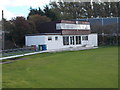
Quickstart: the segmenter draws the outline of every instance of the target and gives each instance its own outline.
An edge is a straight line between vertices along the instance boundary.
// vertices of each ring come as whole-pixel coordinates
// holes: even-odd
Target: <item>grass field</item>
[[[3,65],[3,88],[117,88],[118,86],[118,48],[116,47],[107,47],[105,48],[100,48],[92,50],[73,51],[69,52],[68,51],[55,53],[45,53],[29,56],[24,57],[12,63]]]

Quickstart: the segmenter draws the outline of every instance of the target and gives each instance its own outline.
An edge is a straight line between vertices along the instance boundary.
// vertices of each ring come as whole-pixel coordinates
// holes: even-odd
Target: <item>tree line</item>
[[[30,7],[28,16],[26,17],[28,18],[22,17],[17,17],[12,19],[8,21],[5,19],[4,18],[5,34],[5,47],[8,48],[23,47],[25,44],[25,36],[26,34],[30,34],[39,33],[40,27],[41,29],[40,24],[43,23],[57,20],[66,19],[75,19],[88,18],[92,18],[109,17],[120,17],[120,2],[92,2],[94,3],[86,2],[53,2],[52,3],[48,3],[50,4],[43,7],[45,8],[41,9],[40,7],[36,8],[34,8]]]
[[[40,7],[37,9],[33,9],[31,6],[30,11],[30,12],[28,16],[29,19],[29,16],[36,14],[38,14],[44,16],[44,15],[50,18],[51,18],[51,20],[67,19],[71,19],[84,18],[91,18],[95,17],[93,18],[102,17],[119,17],[120,15],[120,10],[119,12],[120,6],[120,2],[94,2],[93,3],[87,2],[59,2],[55,3],[57,2],[54,2],[50,3],[51,4],[45,6],[43,10],[40,9]]]

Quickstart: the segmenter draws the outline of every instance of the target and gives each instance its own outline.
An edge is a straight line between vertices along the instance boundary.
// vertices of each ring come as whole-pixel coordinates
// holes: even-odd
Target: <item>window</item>
[[[67,36],[63,36],[63,45],[69,45],[69,37]]]
[[[75,24],[63,23],[57,23],[56,26],[56,30],[65,29],[73,30],[74,29],[78,29],[87,30],[85,29],[90,30],[90,24]]]
[[[55,37],[55,40],[58,40],[58,37]]]
[[[70,39],[70,44],[72,44],[72,40],[73,41],[71,36]]]
[[[81,36],[76,36],[76,45],[79,44],[81,44]]]
[[[88,40],[88,36],[82,36],[82,40]]]
[[[81,44],[81,36],[78,37],[79,41],[78,43]]]
[[[52,41],[52,37],[48,37],[49,42],[51,39]]]
[[[79,42],[78,37],[77,35],[76,38],[76,44],[80,44],[77,42]]]
[[[70,44],[73,45],[74,45],[74,36],[70,36]]]

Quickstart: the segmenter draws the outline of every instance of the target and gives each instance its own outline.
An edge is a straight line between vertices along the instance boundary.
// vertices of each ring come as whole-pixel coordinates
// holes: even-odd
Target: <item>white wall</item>
[[[26,36],[25,39],[25,43],[26,41],[25,45],[27,46],[36,45],[38,48],[38,44],[39,45],[45,44],[45,36],[44,35],[42,36]]]
[[[47,44],[47,50],[50,49],[48,50],[52,49],[56,49],[63,48],[63,39],[61,35],[48,35],[45,37],[45,41]],[[52,40],[48,40],[48,37],[52,37]],[[55,40],[55,37],[58,37],[58,40]]]
[[[83,38],[82,40],[83,36],[87,36],[89,35],[81,35],[81,42],[82,46],[85,45],[89,44],[89,41],[87,40],[83,40]],[[88,37],[88,38],[89,38],[90,37]]]
[[[63,48],[63,37],[60,35],[41,35],[43,36],[40,35],[38,36],[27,36],[25,37],[26,41],[26,45],[25,43],[26,46],[36,45],[38,48],[38,45],[46,45],[47,49],[47,50],[56,49]],[[48,40],[48,37],[51,37],[52,39],[53,40]],[[55,37],[58,37],[58,40],[55,40]]]
[[[89,34],[88,36],[88,40],[82,40],[82,36],[87,36],[85,35],[78,35],[81,36],[81,44],[77,45],[76,44],[76,40],[74,37],[75,43],[75,45],[70,45],[70,37],[69,38],[69,45],[63,45],[63,35],[45,35],[35,36],[26,36],[26,46],[36,45],[38,48],[38,45],[44,45],[44,43],[47,47],[47,50],[58,49],[63,48],[74,47],[86,45],[98,46],[98,39],[97,34]],[[53,40],[48,40],[48,37],[51,37],[52,39]],[[74,35],[64,35],[65,36],[76,36]],[[55,37],[58,37],[58,40],[55,40]]]
[[[89,42],[88,40],[82,40],[81,43],[82,45],[86,45],[90,43]]]
[[[98,46],[98,35],[96,34],[89,34],[88,37],[89,45]]]
[[[79,45],[70,45],[70,37],[69,38],[69,45],[63,45],[63,35],[51,35],[46,35],[45,40],[45,41],[47,44],[46,43],[47,47],[47,50],[58,49],[65,48],[74,47],[81,46],[81,44]],[[48,37],[52,37],[52,40],[48,40]],[[57,36],[58,38],[58,40],[55,40],[55,37]],[[64,35],[65,36],[75,36],[73,35]],[[75,39],[75,38],[74,37],[74,39]],[[75,43],[76,43],[76,42],[75,41]]]

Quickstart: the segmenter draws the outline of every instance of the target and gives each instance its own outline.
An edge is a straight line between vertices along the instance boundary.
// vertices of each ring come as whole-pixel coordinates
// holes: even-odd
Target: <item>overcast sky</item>
[[[28,16],[30,6],[33,6],[31,7],[36,8],[41,7],[41,8],[47,4],[49,4],[50,0],[0,0],[0,21],[2,16],[1,14],[3,9],[4,11],[4,18],[8,19],[6,20],[10,20],[10,19],[15,17],[18,16],[22,16],[27,17],[27,14]]]

